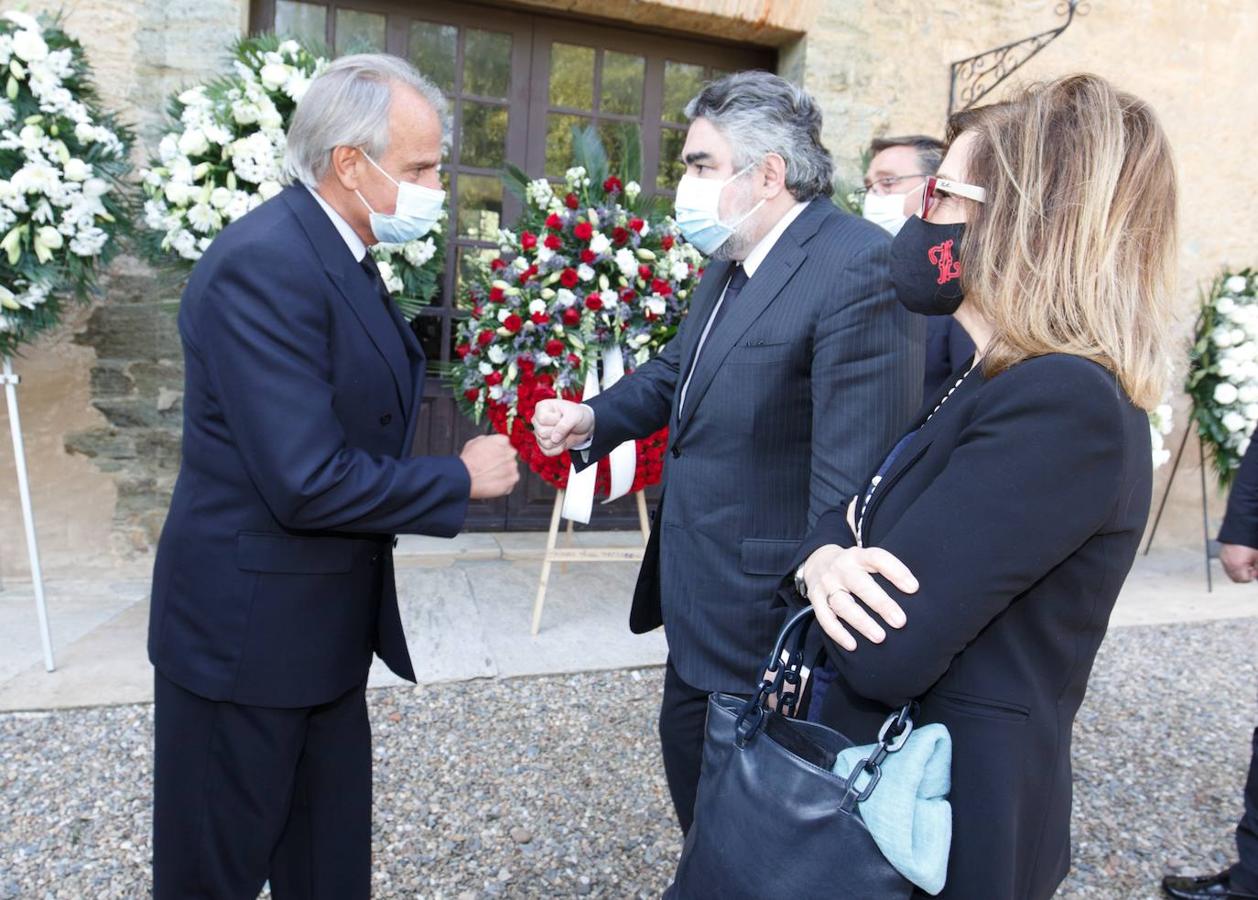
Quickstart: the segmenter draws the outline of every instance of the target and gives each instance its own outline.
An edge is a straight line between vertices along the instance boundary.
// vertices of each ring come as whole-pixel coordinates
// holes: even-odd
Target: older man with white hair
[[[403,60],[382,54],[340,58],[312,83],[295,112],[288,139],[288,167],[297,182],[222,232],[193,271],[178,315],[186,366],[182,465],[156,558],[148,645],[155,675],[154,897],[254,898],[268,878],[275,898],[366,898],[371,891],[371,752],[364,687],[374,650],[397,675],[415,680],[396,599],[391,552],[397,532],[451,537],[461,530],[469,499],[504,496],[519,479],[515,455],[504,437],[476,437],[455,457],[410,457],[427,364],[419,344],[389,296],[367,250],[376,241],[401,242],[421,237],[439,217],[445,198],[439,187],[444,105],[440,92]]]

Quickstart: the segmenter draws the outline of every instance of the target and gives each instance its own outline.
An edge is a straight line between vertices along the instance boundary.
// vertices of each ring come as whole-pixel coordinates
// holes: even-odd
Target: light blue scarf
[[[868,799],[859,804],[860,813],[882,854],[905,878],[932,895],[940,893],[945,883],[952,831],[951,805],[948,801],[952,753],[951,739],[945,725],[927,724],[912,732],[901,749],[888,755],[881,765],[882,777]],[[877,744],[848,748],[838,755],[833,771],[844,779],[873,752]],[[869,775],[863,772],[857,779],[856,788],[861,789],[868,783]]]

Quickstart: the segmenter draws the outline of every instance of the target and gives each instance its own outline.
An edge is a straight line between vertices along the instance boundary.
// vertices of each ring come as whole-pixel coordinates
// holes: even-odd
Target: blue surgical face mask
[[[444,206],[446,191],[433,189],[409,182],[399,182],[390,175],[364,151],[363,156],[398,188],[395,211],[392,215],[374,211],[359,192],[355,192],[370,212],[370,226],[377,240],[384,243],[400,244],[423,238],[440,219]]]
[[[724,181],[700,178],[689,174],[684,175],[677,186],[674,218],[684,238],[706,256],[710,256],[726,242],[739,226],[758,210],[766,201],[762,200],[732,224],[720,221],[719,204],[723,188],[755,167],[754,162]]]

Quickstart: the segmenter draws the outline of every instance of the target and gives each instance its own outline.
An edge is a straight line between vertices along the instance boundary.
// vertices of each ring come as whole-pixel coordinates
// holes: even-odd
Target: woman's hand
[[[874,643],[882,643],[887,633],[869,613],[876,613],[889,627],[900,628],[907,622],[903,609],[874,581],[873,574],[881,575],[902,592],[912,594],[918,590],[918,582],[908,568],[893,555],[879,548],[842,548],[836,545],[826,545],[813,552],[804,565],[802,574],[807,587],[808,597],[822,630],[844,650],[856,650],[856,641],[845,625]]]

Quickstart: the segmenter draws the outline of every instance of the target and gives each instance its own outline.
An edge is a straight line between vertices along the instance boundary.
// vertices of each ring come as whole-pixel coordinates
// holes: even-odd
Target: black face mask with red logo
[[[954,314],[962,302],[960,247],[965,223],[943,224],[930,223],[917,216],[911,216],[892,241],[890,270],[899,301],[912,312],[929,316],[944,316]]]

